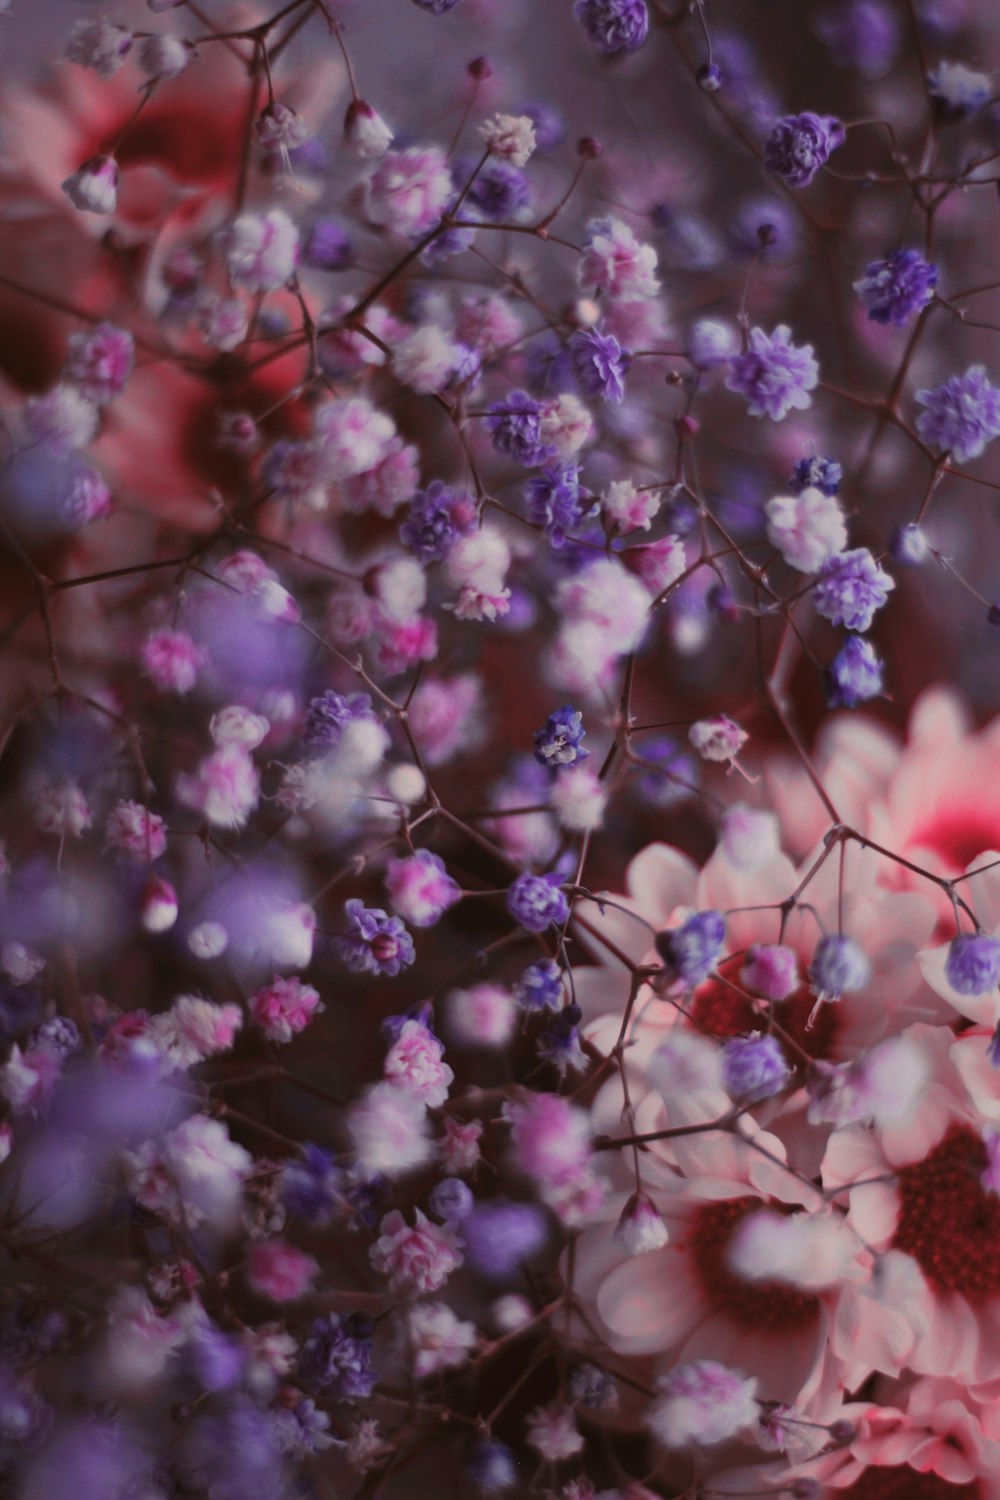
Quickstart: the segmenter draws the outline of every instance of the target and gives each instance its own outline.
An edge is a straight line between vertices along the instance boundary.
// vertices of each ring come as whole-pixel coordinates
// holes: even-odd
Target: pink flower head
[[[250,1246],[247,1269],[247,1279],[254,1292],[275,1302],[282,1303],[295,1301],[306,1295],[320,1269],[318,1262],[312,1257],[282,1239],[258,1240]]]
[[[363,100],[355,98],[348,107],[344,122],[344,141],[355,156],[363,160],[374,160],[384,156],[393,142],[393,132],[374,108]]]
[[[380,1172],[389,1177],[402,1175],[424,1164],[432,1154],[426,1119],[426,1107],[413,1093],[390,1082],[384,1082],[371,1087],[349,1110],[347,1124],[360,1167],[369,1172]]]
[[[180,775],[177,780],[177,789],[182,801],[199,812],[213,825],[234,829],[242,828],[258,804],[260,793],[260,775],[249,754],[242,744],[226,744],[204,759],[194,775]]]
[[[251,292],[272,291],[280,287],[290,278],[299,261],[299,234],[290,217],[282,209],[272,209],[263,214],[247,213],[240,215],[222,235],[221,241],[231,285]]]
[[[74,207],[82,211],[104,214],[113,214],[117,206],[117,194],[119,171],[116,161],[109,156],[96,156],[87,161],[74,173],[63,181],[62,190],[66,193]]]
[[[691,726],[688,738],[693,747],[702,758],[711,761],[733,763],[749,736],[733,720],[722,714],[697,721]]]
[[[278,978],[249,997],[250,1018],[259,1026],[270,1041],[284,1043],[291,1041],[293,1035],[303,1031],[315,1014],[324,1010],[318,990],[296,978]]]
[[[181,631],[163,629],[154,632],[148,637],[142,648],[143,665],[157,687],[164,691],[172,691],[182,695],[189,693],[196,684],[199,667],[203,664],[203,654],[190,635]]]
[[[496,984],[483,983],[451,992],[447,999],[447,1015],[448,1035],[455,1045],[470,1049],[505,1047],[512,1037],[518,1014],[516,1003],[510,991]]]
[[[482,742],[486,734],[482,682],[478,675],[469,672],[450,678],[435,677],[423,680],[415,691],[409,712],[409,723],[427,766],[434,767],[445,764],[462,751],[474,751]]]
[[[108,817],[104,828],[109,846],[114,847],[122,858],[137,863],[149,863],[162,856],[166,847],[166,833],[163,819],[135,801],[123,800],[118,802]]]
[[[219,710],[211,719],[209,729],[212,739],[217,746],[236,743],[242,745],[249,751],[257,748],[264,740],[270,729],[268,720],[241,705],[235,704]]]
[[[407,1019],[401,1026],[385,1059],[384,1074],[388,1082],[406,1091],[414,1098],[426,1106],[434,1108],[445,1103],[454,1075],[452,1069],[443,1062],[444,1046],[419,1020]]]
[[[602,499],[602,513],[614,531],[624,534],[639,529],[648,531],[660,507],[661,495],[655,490],[639,490],[630,478],[612,481]]]
[[[546,1406],[536,1408],[528,1414],[526,1421],[527,1440],[546,1462],[558,1463],[581,1452],[584,1446],[584,1439],[578,1428],[572,1407],[560,1402],[555,1402]]]
[[[378,1239],[369,1252],[371,1263],[376,1271],[389,1277],[389,1289],[394,1292],[425,1293],[439,1290],[454,1270],[462,1264],[463,1257],[459,1238],[449,1226],[432,1224],[420,1210],[414,1211],[414,1226],[410,1226],[398,1210],[390,1212],[381,1221]]]
[[[461,889],[447,872],[442,858],[425,849],[421,849],[411,858],[390,860],[386,871],[385,880],[393,911],[412,926],[420,928],[436,925],[447,909],[461,899]]]
[[[158,877],[152,877],[142,892],[141,911],[141,921],[144,929],[153,934],[161,934],[171,929],[177,920],[179,908],[176,890],[170,882]]]
[[[42,1044],[30,1047],[24,1053],[15,1042],[9,1057],[0,1068],[0,1093],[15,1114],[39,1114],[47,1109],[61,1075],[63,1058],[60,1051]]]
[[[34,794],[34,816],[37,826],[44,832],[63,837],[79,838],[92,825],[92,814],[84,794],[80,787],[72,782],[55,783],[44,781],[37,785]]]
[[[404,443],[400,437],[394,436],[383,450],[383,455],[371,468],[348,477],[341,484],[341,493],[345,509],[351,512],[362,512],[373,510],[380,515],[390,517],[404,504],[411,500],[419,484],[419,452],[413,445]]]
[[[369,471],[385,457],[397,431],[392,418],[380,411],[363,397],[328,402],[316,411],[315,428],[323,472],[328,481],[335,482]]]
[[[84,398],[98,406],[105,405],[123,393],[134,361],[134,339],[128,331],[103,322],[90,332],[78,332],[70,335],[68,359],[63,373],[65,379],[75,385]]]
[[[75,22],[66,43],[63,55],[65,60],[93,69],[100,77],[112,77],[124,63],[133,45],[133,36],[126,28],[105,18],[79,20]]]
[[[649,1412],[648,1423],[653,1432],[666,1447],[685,1447],[689,1444],[712,1445],[731,1437],[756,1423],[759,1411],[756,1396],[757,1380],[712,1360],[699,1360],[677,1366],[658,1383],[662,1395]]]
[[[87,446],[96,434],[99,419],[96,406],[76,385],[63,382],[45,395],[34,398],[27,403],[24,416],[25,426],[32,441],[60,457]]]
[[[587,1114],[556,1094],[534,1093],[510,1107],[509,1114],[512,1124],[513,1159],[519,1169],[542,1184],[556,1183],[576,1176],[586,1168],[590,1159],[590,1128]]]
[[[438,635],[437,622],[431,617],[418,616],[404,621],[395,621],[380,615],[375,615],[375,632],[379,641],[377,656],[380,666],[389,674],[397,674],[422,661],[434,660],[438,652]]]
[[[411,147],[401,151],[389,151],[374,171],[368,185],[368,212],[372,222],[405,236],[419,236],[435,226],[453,192],[452,180],[447,158],[439,147]]]
[[[144,1033],[152,1039],[161,1055],[165,1068],[170,1072],[188,1069],[210,1057],[229,1051],[243,1022],[241,1007],[233,1003],[218,1005],[197,995],[184,995],[177,998],[169,1011],[153,1018]]]
[[[813,573],[846,547],[847,533],[843,512],[837,498],[811,486],[795,496],[778,496],[767,502],[765,512],[768,521],[767,536],[772,545],[779,549],[788,565],[804,573]]]
[[[475,1324],[460,1321],[448,1305],[437,1302],[419,1302],[411,1308],[408,1318],[408,1347],[412,1351],[414,1375],[419,1379],[462,1364],[475,1346],[477,1339]]]
[[[583,252],[577,263],[578,284],[585,290],[598,290],[626,302],[643,300],[656,296],[661,287],[656,275],[657,257],[654,247],[639,242],[631,229],[620,219],[608,218],[593,221],[587,226]]]
[[[740,973],[741,982],[749,989],[772,1001],[782,1001],[794,992],[799,984],[797,955],[790,947],[778,944],[754,944],[748,949],[744,965]]]
[[[483,1127],[479,1120],[464,1122],[448,1114],[443,1121],[443,1135],[439,1145],[443,1169],[450,1174],[471,1172],[481,1159],[479,1141]]]

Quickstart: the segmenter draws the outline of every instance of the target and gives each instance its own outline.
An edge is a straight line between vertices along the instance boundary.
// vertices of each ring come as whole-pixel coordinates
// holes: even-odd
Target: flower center
[[[792,1211],[785,1205],[751,1196],[703,1204],[696,1211],[688,1241],[696,1272],[713,1307],[742,1327],[778,1331],[801,1328],[815,1320],[819,1307],[818,1298],[778,1282],[750,1282],[730,1270],[727,1258],[733,1235],[740,1222],[749,1214],[768,1208],[780,1213]]]
[[[695,1024],[713,1037],[726,1039],[764,1028],[767,1010],[755,1010],[750,1001],[717,979],[709,979],[695,991],[690,1013]],[[836,1006],[825,1005],[820,1008],[813,1026],[807,1030],[807,1021],[815,1006],[815,996],[807,985],[803,984],[787,1000],[773,1003],[774,1021],[810,1058],[827,1059],[832,1052],[839,1028]],[[779,1033],[775,1033],[790,1066],[799,1067],[803,1056]],[[719,967],[722,974],[736,985],[743,958],[725,960]]]
[[[836,1495],[839,1500],[979,1500],[980,1490],[977,1481],[955,1484],[933,1473],[921,1474],[905,1465],[889,1467],[881,1466],[867,1468],[856,1482],[847,1488],[828,1492],[831,1496]]]
[[[974,1132],[966,1126],[955,1125],[923,1161],[899,1172],[900,1216],[892,1246],[914,1256],[930,1284],[940,1291],[958,1291],[974,1302],[1000,1293],[1000,1198],[985,1191],[978,1179],[988,1163],[985,1147]]]

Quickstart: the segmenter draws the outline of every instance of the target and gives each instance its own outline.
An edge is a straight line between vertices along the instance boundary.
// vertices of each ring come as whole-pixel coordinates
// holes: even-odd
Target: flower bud
[[[168,882],[159,878],[152,878],[143,892],[141,918],[144,929],[150,934],[159,935],[169,931],[175,924],[178,914],[178,902],[175,888]]]
[[[113,158],[106,156],[95,156],[84,163],[78,171],[63,181],[62,188],[76,209],[101,214],[112,214],[117,205],[117,188],[119,177],[119,169]]]
[[[384,156],[392,144],[393,134],[387,124],[373,108],[361,99],[354,99],[346,112],[344,124],[344,136],[346,144],[355,156],[368,160]]]

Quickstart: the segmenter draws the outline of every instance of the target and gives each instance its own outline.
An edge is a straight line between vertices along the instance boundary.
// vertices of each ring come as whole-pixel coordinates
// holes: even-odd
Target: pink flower
[[[90,159],[63,181],[62,188],[76,209],[103,215],[114,213],[117,205],[117,191],[119,179],[119,169],[113,157],[99,156]]]
[[[472,1171],[481,1159],[479,1140],[483,1128],[481,1122],[475,1120],[463,1122],[450,1115],[443,1120],[443,1136],[440,1143],[442,1165],[446,1173],[455,1174]]]
[[[518,1168],[541,1184],[554,1184],[578,1176],[590,1162],[590,1127],[586,1113],[559,1096],[547,1093],[533,1093],[510,1107],[509,1114],[512,1124],[513,1157]]]
[[[99,406],[111,401],[123,394],[134,360],[134,339],[128,331],[104,322],[89,332],[77,332],[70,336],[68,357],[63,377],[74,384],[85,399]]]
[[[92,400],[73,384],[62,383],[46,394],[29,400],[25,409],[25,426],[31,439],[58,456],[65,456],[77,449],[85,448],[95,436],[99,420],[96,408]]]
[[[411,858],[390,860],[386,870],[385,881],[394,912],[412,926],[420,928],[432,926],[438,922],[446,910],[461,899],[461,890],[446,870],[443,860],[426,849],[421,849]]]
[[[775,497],[765,505],[768,541],[777,548],[790,566],[804,573],[816,573],[823,564],[846,547],[847,533],[842,509],[837,499],[816,488],[807,488],[798,495]]]
[[[413,237],[424,234],[437,223],[453,191],[448,161],[443,151],[437,147],[423,148],[411,147],[404,150],[388,152],[374,171],[368,185],[368,213],[373,223],[388,228],[401,235]]]
[[[178,794],[184,802],[198,811],[213,825],[234,829],[244,826],[250,814],[257,806],[260,794],[260,778],[256,767],[242,744],[227,744],[202,760],[194,776],[180,775],[177,780]]]
[[[623,221],[613,218],[592,221],[587,227],[583,252],[577,263],[577,277],[579,285],[586,290],[599,290],[623,301],[639,301],[656,296],[661,287],[656,275],[657,257],[654,247],[639,242],[632,231]]]
[[[648,531],[660,507],[661,497],[656,490],[639,490],[630,478],[612,482],[602,498],[602,512],[615,531],[623,534],[638,529]],[[665,585],[659,584],[656,592]]]
[[[291,1041],[293,1035],[304,1030],[315,1014],[324,1011],[318,991],[296,978],[278,978],[249,998],[250,1019],[260,1027],[271,1042],[284,1043]]]
[[[755,1424],[759,1411],[756,1399],[757,1380],[712,1360],[700,1360],[680,1365],[659,1381],[660,1397],[648,1414],[648,1425],[666,1447],[686,1447],[690,1444],[711,1445],[722,1441]]]
[[[344,139],[354,155],[363,160],[371,160],[383,157],[393,142],[393,133],[381,116],[362,99],[354,99],[348,108],[344,123]]]
[[[142,650],[143,665],[157,687],[165,691],[173,691],[183,695],[189,693],[196,684],[199,667],[203,664],[203,653],[187,633],[169,629],[154,631],[147,639]]]
[[[517,1006],[510,991],[495,984],[483,983],[464,990],[451,991],[447,998],[446,1011],[449,1038],[458,1046],[468,1048],[496,1048],[505,1046],[511,1039],[518,1015]]]
[[[31,1047],[23,1053],[15,1041],[8,1059],[0,1068],[0,1093],[15,1114],[39,1114],[48,1107],[62,1072],[62,1056],[58,1050],[42,1045]]]
[[[171,929],[177,919],[179,908],[176,890],[170,882],[155,876],[149,880],[142,893],[141,910],[142,927],[148,932],[154,934],[161,934]]]
[[[441,1302],[420,1302],[411,1308],[408,1316],[407,1343],[412,1354],[414,1375],[419,1379],[462,1364],[476,1345],[477,1335],[474,1323],[460,1321],[450,1307]]]
[[[462,751],[473,751],[484,741],[485,729],[481,678],[470,672],[450,678],[435,677],[423,680],[415,691],[409,712],[409,723],[425,761],[432,768],[446,763]]]
[[[396,432],[392,419],[366,399],[358,397],[326,403],[317,410],[314,422],[324,476],[329,482],[336,482],[369,471],[385,457]]]
[[[298,263],[299,249],[298,231],[289,216],[282,209],[272,209],[262,214],[245,213],[239,216],[222,234],[221,241],[231,285],[253,292],[276,290],[290,278]]]
[[[250,1247],[246,1277],[251,1287],[257,1294],[279,1303],[296,1301],[307,1293],[320,1268],[315,1259],[282,1239],[255,1241]]]
[[[385,1059],[384,1070],[386,1080],[409,1093],[427,1107],[438,1107],[444,1103],[454,1076],[452,1069],[442,1061],[444,1050],[442,1043],[419,1021],[411,1019],[403,1023]]]
[[[153,1039],[168,1071],[185,1070],[212,1056],[227,1052],[232,1046],[236,1035],[244,1022],[241,1008],[233,1003],[219,1005],[195,995],[184,995],[177,998],[169,1011],[153,1018],[143,1033]]]
[[[36,786],[33,799],[35,823],[44,832],[64,837],[79,838],[92,825],[92,814],[84,794],[79,786],[71,782],[56,784],[47,781],[43,781]]]
[[[390,1178],[402,1175],[424,1164],[431,1154],[426,1118],[426,1107],[408,1090],[385,1081],[371,1087],[349,1110],[347,1123],[360,1166],[369,1172],[381,1172]]]
[[[432,1224],[419,1209],[414,1209],[414,1226],[408,1225],[401,1212],[394,1210],[382,1219],[378,1238],[368,1254],[375,1270],[389,1277],[389,1287],[392,1292],[422,1293],[438,1291],[453,1271],[462,1264],[463,1257],[458,1236],[447,1226]]]
[[[584,1439],[577,1426],[572,1407],[556,1401],[544,1407],[538,1407],[528,1414],[526,1421],[527,1441],[548,1463],[557,1463],[569,1458],[582,1451],[584,1444]]]
[[[105,832],[108,842],[123,858],[136,863],[150,863],[162,855],[166,847],[166,833],[163,819],[138,803],[128,800],[118,802],[108,817],[105,826]]]

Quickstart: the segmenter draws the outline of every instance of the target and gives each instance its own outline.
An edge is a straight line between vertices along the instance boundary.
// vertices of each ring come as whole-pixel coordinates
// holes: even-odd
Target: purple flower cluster
[[[648,37],[649,17],[646,0],[574,0],[573,14],[596,50],[607,56],[639,48]]]
[[[809,185],[833,152],[844,144],[846,133],[840,121],[835,118],[804,111],[802,114],[782,117],[775,122],[764,144],[764,164],[767,170],[780,177],[792,188],[801,188]]]
[[[864,277],[854,283],[854,288],[871,321],[902,327],[932,300],[938,280],[938,268],[913,248],[893,252],[883,259],[874,261],[867,266]]]
[[[812,405],[810,393],[818,385],[819,371],[812,345],[795,345],[792,341],[792,330],[786,325],[779,325],[769,335],[759,327],[750,329],[747,350],[731,358],[726,387],[747,399],[749,415],[780,421],[792,410],[806,410]]]

